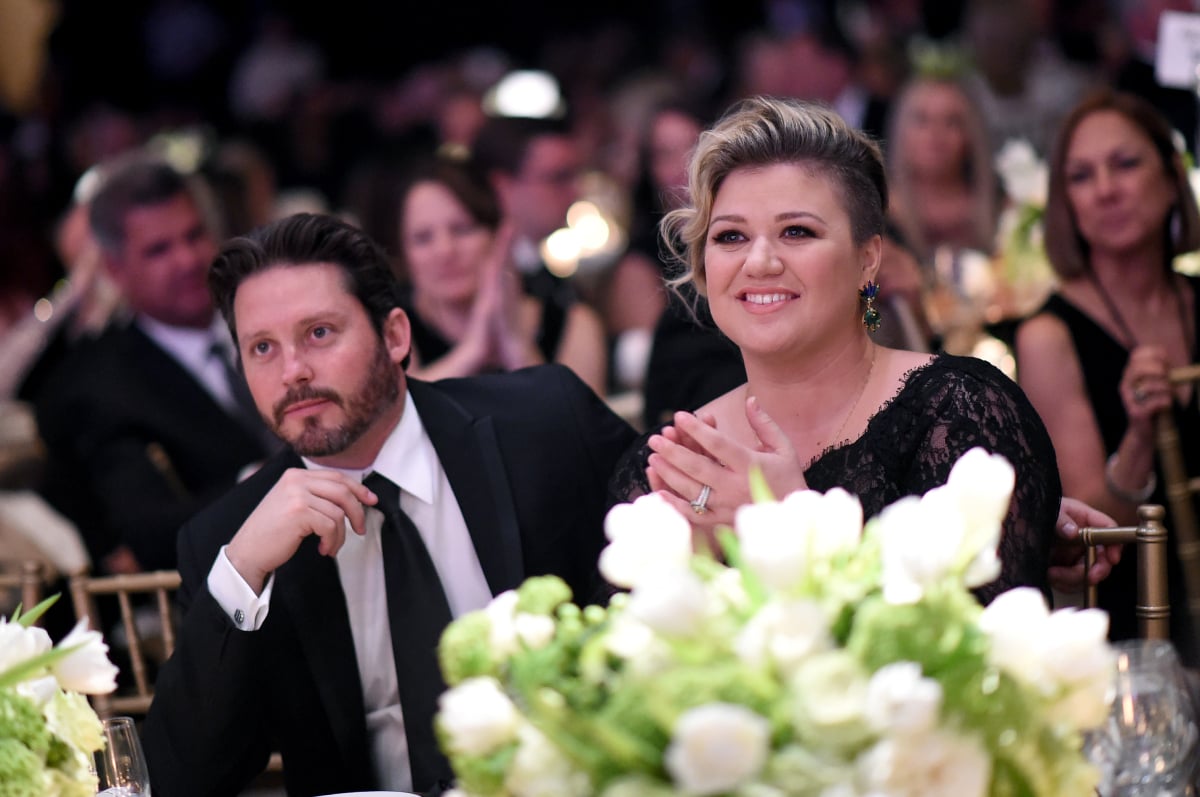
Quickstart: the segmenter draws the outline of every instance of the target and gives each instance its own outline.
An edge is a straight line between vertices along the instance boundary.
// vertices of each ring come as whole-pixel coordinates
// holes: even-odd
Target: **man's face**
[[[216,253],[216,245],[195,204],[187,194],[182,193],[160,204],[132,208],[124,218],[124,244],[118,255],[107,257],[108,269],[133,310],[169,325],[200,328],[210,325],[214,311],[206,280],[209,267]]]
[[[399,364],[409,350],[408,322],[402,311],[394,310],[385,324],[384,336],[381,340],[359,300],[346,290],[341,267],[328,263],[275,266],[246,278],[237,289],[234,306],[239,348],[247,381],[261,415],[271,429],[301,455],[333,467],[365,467],[370,464],[403,411],[404,375]]]
[[[498,186],[505,205],[506,214],[513,220],[519,234],[534,240],[540,240],[565,224],[566,212],[579,196],[580,156],[575,142],[567,136],[547,135],[535,138],[531,143],[522,166],[517,174],[504,176]]]

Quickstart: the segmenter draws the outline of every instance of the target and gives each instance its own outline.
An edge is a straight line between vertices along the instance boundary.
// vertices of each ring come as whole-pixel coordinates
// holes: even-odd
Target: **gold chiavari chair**
[[[1175,548],[1182,567],[1187,603],[1186,609],[1194,629],[1200,630],[1200,525],[1197,521],[1194,497],[1200,490],[1200,479],[1188,476],[1184,454],[1184,442],[1181,438],[1172,412],[1160,412],[1156,418],[1156,450],[1167,500],[1172,515],[1172,532],[1175,537]],[[1172,369],[1167,376],[1172,386],[1190,382],[1200,388],[1200,363]],[[1198,441],[1189,441],[1192,446]]]
[[[1166,540],[1167,530],[1163,522],[1165,511],[1161,505],[1145,504],[1138,507],[1139,524],[1135,526],[1101,527],[1087,527],[1080,529],[1079,537],[1086,547],[1086,574],[1095,562],[1095,545],[1136,544],[1138,565],[1136,614],[1141,637],[1149,639],[1170,639],[1170,603],[1168,593]],[[1088,585],[1084,606],[1095,607],[1097,602],[1097,591],[1095,585]]]
[[[173,597],[181,582],[178,571],[159,571],[132,575],[92,576],[86,572],[73,575],[70,579],[70,589],[76,614],[80,618],[87,618],[89,627],[104,632],[96,598],[114,597],[119,610],[120,621],[133,678],[132,690],[125,688],[112,695],[93,696],[93,705],[101,717],[130,714],[145,715],[153,698],[153,684],[149,658],[165,660],[174,651],[175,633]],[[152,596],[157,619],[153,633],[145,632],[138,621],[137,610],[143,604],[142,596]]]
[[[43,563],[36,560],[28,560],[17,563],[0,563],[0,592],[14,591],[18,594],[22,611],[28,611],[38,604],[43,596],[46,575]]]

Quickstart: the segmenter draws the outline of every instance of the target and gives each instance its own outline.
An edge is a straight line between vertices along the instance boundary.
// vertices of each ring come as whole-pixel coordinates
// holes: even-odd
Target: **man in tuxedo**
[[[89,225],[99,245],[103,262],[131,313],[114,320],[96,339],[81,344],[52,371],[36,400],[38,426],[50,452],[50,475],[45,488],[48,500],[78,524],[99,570],[118,573],[175,567],[175,534],[186,519],[234,485],[242,469],[265,458],[271,437],[249,402],[237,398],[249,394],[234,367],[232,343],[212,304],[205,277],[217,247],[194,185],[166,163],[137,153],[104,165],[102,183],[89,206]]]
[[[289,448],[182,528],[179,535],[180,602],[185,611],[175,654],[162,669],[143,735],[155,793],[161,797],[235,795],[263,768],[273,747],[281,752],[290,796],[377,789],[430,792],[445,786],[452,775],[432,735],[436,698],[444,688],[436,662],[437,637],[451,617],[484,607],[494,595],[536,574],[563,576],[581,602],[599,597],[603,587],[595,566],[603,541],[606,479],[635,434],[566,368],[550,364],[512,373],[430,383],[405,378],[411,332],[386,255],[366,234],[330,216],[293,216],[226,244],[210,270],[210,287],[235,339],[248,383],[261,414]]]
[[[526,293],[568,307],[578,297],[572,281],[551,273],[542,261],[538,246],[546,237],[565,224],[567,211],[579,197],[582,155],[567,121],[549,118],[492,117],[487,120],[476,137],[473,156],[496,190],[504,215],[514,226],[512,260],[522,275]]]

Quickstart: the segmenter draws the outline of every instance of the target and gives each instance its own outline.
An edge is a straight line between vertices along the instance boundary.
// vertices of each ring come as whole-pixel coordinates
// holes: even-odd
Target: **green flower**
[[[99,750],[103,745],[103,732],[101,723],[85,697],[79,693],[58,691],[46,707],[46,718],[49,731],[77,750],[89,753]]]
[[[39,761],[44,761],[50,746],[51,736],[37,707],[29,700],[9,691],[0,691],[0,738],[11,740],[25,747],[38,757]]]
[[[45,781],[42,757],[35,753],[28,747],[17,739],[0,736],[0,797],[43,797],[45,790],[44,785]],[[7,732],[0,726],[0,734]]]

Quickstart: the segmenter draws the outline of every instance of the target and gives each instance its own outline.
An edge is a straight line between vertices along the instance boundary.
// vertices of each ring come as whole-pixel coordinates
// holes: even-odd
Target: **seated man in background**
[[[265,766],[272,748],[281,751],[288,794],[321,794],[377,789],[429,792],[447,785],[452,774],[433,737],[436,698],[444,689],[436,658],[437,639],[452,617],[486,606],[494,594],[516,587],[527,576],[556,573],[584,603],[602,596],[596,560],[604,543],[605,480],[635,433],[568,369],[558,364],[429,384],[405,376],[412,333],[387,256],[366,234],[328,215],[296,215],[226,244],[212,267],[208,282],[235,339],[251,392],[264,418],[290,447],[182,528],[179,535],[180,603],[186,613],[175,653],[161,671],[143,736],[155,795],[236,795]]]
[[[175,536],[181,523],[234,485],[242,469],[266,457],[273,439],[248,401],[238,401],[248,391],[234,369],[229,334],[215,313],[206,285],[207,271],[217,246],[193,185],[167,164],[138,154],[110,165],[89,210],[89,224],[102,252],[103,263],[131,313],[112,322],[96,339],[82,343],[50,373],[36,400],[38,426],[51,455],[45,497],[78,525],[99,571],[126,572],[175,567]]]

